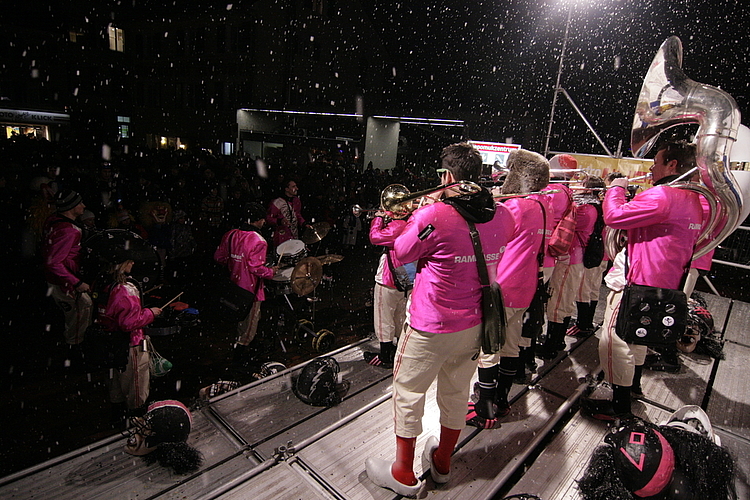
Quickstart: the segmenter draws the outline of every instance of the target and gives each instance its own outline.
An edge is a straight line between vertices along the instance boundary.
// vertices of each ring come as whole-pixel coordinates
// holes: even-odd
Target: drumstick
[[[164,284],[159,284],[148,290],[143,293],[146,294],[147,294],[153,291],[162,287],[163,285]]]
[[[184,292],[180,292],[178,295],[173,298],[163,306],[160,308],[163,309],[167,307],[167,306],[179,298]]]

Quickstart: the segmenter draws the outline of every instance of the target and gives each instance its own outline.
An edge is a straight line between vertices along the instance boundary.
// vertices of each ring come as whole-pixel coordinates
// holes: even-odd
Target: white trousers
[[[437,378],[437,402],[440,412],[440,424],[450,429],[458,430],[465,427],[466,406],[468,399],[471,380],[477,367],[477,359],[480,347],[481,324],[459,332],[438,334],[422,332],[407,326],[399,340],[397,353],[394,362],[393,389],[393,401],[395,428],[396,435],[407,439],[421,435],[426,393],[433,381]]]
[[[634,344],[628,344],[619,337],[615,331],[615,325],[622,298],[622,291],[612,291],[608,294],[603,326],[598,348],[600,361],[607,381],[613,384],[623,386],[632,386],[634,374],[634,367],[644,364],[648,347]]]
[[[396,289],[392,288],[376,283],[374,291],[374,329],[380,343],[392,342],[394,338],[398,338],[403,330],[406,314],[407,297],[411,292],[407,294]]]

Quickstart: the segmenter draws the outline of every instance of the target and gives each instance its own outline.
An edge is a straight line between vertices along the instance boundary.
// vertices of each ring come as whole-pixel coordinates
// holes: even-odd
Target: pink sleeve
[[[389,224],[385,225],[384,217],[375,217],[371,223],[369,237],[372,244],[377,245],[386,246],[389,248],[393,248],[393,244],[397,236],[400,235],[406,225],[406,220],[392,220]]]
[[[603,206],[604,220],[607,225],[616,229],[628,229],[648,226],[659,223],[666,219],[669,213],[669,207],[663,194],[663,189],[671,189],[655,187],[638,194],[632,201],[626,203],[626,195],[627,191],[623,188],[616,187],[607,190]]]
[[[220,263],[226,263],[230,252],[228,247],[229,237],[230,231],[223,236],[219,246],[214,254],[214,260]]]
[[[81,280],[77,277],[65,267],[64,263],[70,253],[71,248],[77,243],[78,234],[74,230],[68,231],[58,228],[54,228],[47,237],[46,255],[45,264],[49,273],[60,279],[60,284],[66,283],[74,287]]]
[[[154,318],[153,312],[149,309],[141,307],[140,299],[137,292],[131,289],[126,285],[117,285],[113,289],[110,295],[106,313],[109,316],[114,319],[118,328],[123,331],[128,332],[144,327],[153,322]]]

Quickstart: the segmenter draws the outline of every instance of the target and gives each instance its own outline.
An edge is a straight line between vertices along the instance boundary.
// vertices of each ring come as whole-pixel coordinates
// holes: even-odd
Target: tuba
[[[687,182],[670,184],[676,187],[696,191],[708,199],[711,214],[708,223],[704,225],[695,248],[694,259],[706,254],[733,232],[741,221],[740,216],[743,206],[743,195],[739,185],[729,168],[730,153],[737,136],[740,123],[740,114],[736,102],[729,94],[718,88],[696,82],[686,76],[682,69],[682,45],[679,37],[671,36],[661,45],[644,79],[636,107],[631,134],[631,149],[636,157],[644,157],[655,143],[662,132],[674,126],[685,124],[699,124],[696,136],[696,162],[703,185]],[[609,255],[614,256],[622,247],[622,233],[618,230],[609,230],[606,244]]]

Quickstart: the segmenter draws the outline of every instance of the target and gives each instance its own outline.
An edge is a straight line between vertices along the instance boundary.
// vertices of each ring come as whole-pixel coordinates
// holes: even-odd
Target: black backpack
[[[605,226],[601,204],[593,204],[597,211],[597,217],[593,231],[586,246],[583,257],[583,263],[585,268],[589,269],[597,267],[600,265],[604,257],[604,251],[603,230]]]
[[[315,406],[323,406],[330,407],[339,404],[345,391],[338,382],[338,374],[340,370],[339,364],[333,357],[323,356],[310,361],[303,369],[297,378],[294,384],[294,391],[298,398],[307,404]]]

